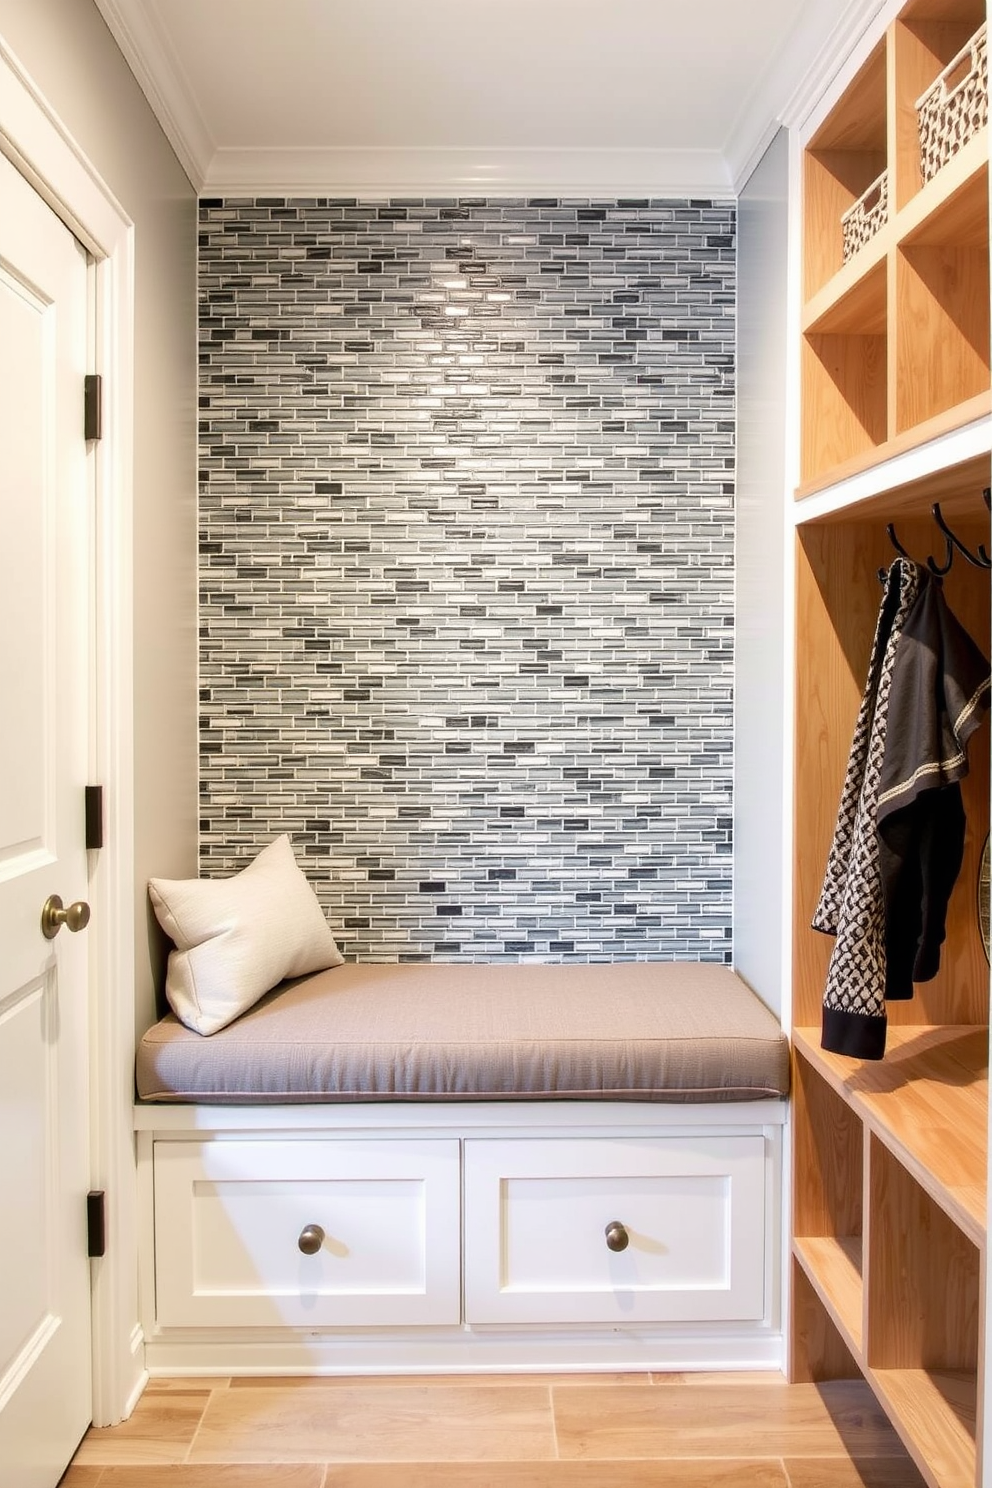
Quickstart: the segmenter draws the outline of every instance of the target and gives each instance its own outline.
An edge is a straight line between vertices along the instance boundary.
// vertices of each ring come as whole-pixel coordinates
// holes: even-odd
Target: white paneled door
[[[84,804],[89,742],[91,564],[86,455],[82,417],[87,348],[87,262],[83,248],[15,169],[0,155],[0,1482],[13,1488],[54,1488],[91,1414],[90,1283],[86,1225],[89,1155],[87,934],[81,925],[88,883]],[[53,894],[75,910],[50,939],[42,931],[43,906]]]

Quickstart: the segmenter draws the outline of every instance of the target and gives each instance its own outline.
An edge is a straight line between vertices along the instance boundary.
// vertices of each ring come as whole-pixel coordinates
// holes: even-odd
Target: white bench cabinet
[[[155,1374],[466,1372],[764,1368],[781,1367],[781,1141],[785,1103],[759,1102],[678,1105],[611,1102],[537,1102],[236,1107],[137,1106],[142,1322],[146,1366]]]

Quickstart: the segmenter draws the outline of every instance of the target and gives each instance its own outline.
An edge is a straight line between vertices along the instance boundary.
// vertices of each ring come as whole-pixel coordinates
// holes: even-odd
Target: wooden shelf
[[[809,1372],[812,1379],[844,1377],[854,1370],[868,1380],[930,1488],[974,1488],[976,1477],[976,1452],[978,1385],[977,1369],[872,1368],[863,1353],[859,1315],[856,1327],[851,1327],[854,1275],[861,1277],[854,1258],[846,1256],[838,1245],[827,1242],[796,1239],[793,1252],[813,1295],[836,1330],[836,1341],[825,1337],[810,1308],[811,1294],[805,1296],[806,1344],[814,1342],[813,1352],[825,1358],[824,1348],[830,1352],[830,1366]],[[837,1307],[838,1294],[847,1306]],[[818,1337],[809,1338],[815,1327]]]
[[[856,519],[877,513],[884,525],[896,508],[917,516],[929,511],[934,499],[945,503],[950,496],[956,507],[974,512],[974,493],[989,484],[992,437],[992,392],[983,394],[887,443],[868,458],[854,459],[804,484],[795,491],[797,503],[829,490],[838,496],[828,512],[807,516],[797,509],[797,522],[837,521],[847,514]],[[983,453],[962,458],[945,450],[950,436],[963,433],[965,437],[974,431]],[[936,466],[929,475],[906,480],[895,474],[913,452],[919,452],[925,463]],[[869,497],[851,496],[844,486],[869,472],[876,488]],[[927,446],[939,446],[939,456],[931,459]]]
[[[804,209],[804,298],[809,301],[843,266],[843,236],[841,218],[887,166],[886,84],[886,49],[883,41],[876,47],[845,94],[843,107],[835,109],[810,141],[805,154]]]
[[[977,1382],[974,1372],[907,1370],[869,1370],[868,1378],[926,1480],[936,1488],[974,1488],[976,1480],[976,1442]]]
[[[916,101],[974,34],[985,19],[985,0],[909,0],[889,34],[889,48],[893,63],[889,102],[896,209],[900,210],[920,192],[922,181]]]
[[[804,306],[802,318],[803,333],[840,334],[887,334],[886,301],[886,275],[887,255],[893,239],[892,228],[883,229],[852,259]]]
[[[989,138],[987,128],[977,133],[936,174],[896,216],[892,231],[893,238],[902,243],[928,241],[951,243],[961,246],[981,246],[988,241],[988,180]]]
[[[939,478],[932,476],[850,513],[842,508],[796,530],[796,661],[794,726],[793,977],[793,1024],[801,1029],[819,1028],[823,991],[833,940],[810,928],[833,836],[854,726],[861,701],[881,595],[878,573],[894,556],[884,525],[895,520],[900,541],[921,560],[944,552],[929,510],[934,499],[943,500],[956,528],[972,546],[992,540],[981,490],[991,477],[987,456],[978,466],[971,461]],[[962,783],[967,828],[964,861],[948,908],[947,931],[938,976],[916,987],[912,1002],[889,1005],[890,1035],[903,1025],[986,1025],[989,1017],[988,967],[978,927],[974,892],[982,846],[989,827],[989,727],[984,726],[969,745],[970,771]],[[942,586],[950,607],[986,654],[990,639],[989,576],[956,561]]]
[[[866,330],[878,316],[879,295],[876,289],[863,298],[863,284],[877,275],[896,246],[928,243],[980,248],[988,242],[988,174],[989,146],[988,129],[983,129],[969,140],[945,166],[851,258],[841,264],[803,305],[802,330]],[[843,319],[835,314],[834,306],[848,306]],[[862,319],[859,311],[864,303],[868,314]]]
[[[794,1253],[819,1295],[839,1332],[852,1353],[860,1354],[862,1349],[862,1321],[863,1299],[862,1272],[862,1241],[860,1236],[843,1238],[797,1236],[794,1243]]]
[[[820,1379],[854,1368],[870,1382],[932,1488],[974,1488],[985,1228],[985,1137],[988,1028],[896,1028],[886,1061],[866,1063],[822,1052],[816,1029],[795,1030],[795,1173],[793,1258],[803,1278],[793,1311],[793,1378]]]
[[[800,495],[982,416],[990,408],[989,146],[987,129],[976,133],[925,185],[922,180],[916,100],[985,18],[980,0],[915,0],[894,22],[804,150],[804,304],[802,313]],[[841,216],[883,169],[888,173],[888,216],[872,237],[844,261]]]
[[[865,1063],[820,1049],[821,1004],[833,939],[811,929],[834,829],[881,600],[878,575],[895,557],[885,526],[895,522],[901,546],[921,563],[946,554],[931,512],[934,502],[971,550],[992,540],[982,489],[992,484],[992,375],[990,371],[989,136],[983,129],[924,184],[915,103],[985,21],[986,0],[907,0],[803,148],[803,296],[800,317],[800,483],[795,514],[795,625],[792,1034],[794,1054],[790,1378],[814,1381],[863,1374],[932,1488],[976,1488],[985,1380],[984,1314],[988,1143],[989,968],[979,931],[975,897],[979,858],[989,829],[989,728],[971,739],[962,793],[967,826],[963,863],[950,900],[938,974],[905,1002],[889,1002],[886,1057]],[[957,557],[942,584],[949,607],[987,655],[990,643],[989,578]],[[888,212],[872,236],[845,260],[841,216],[885,170]]]
[[[890,1027],[885,1060],[862,1062],[821,1050],[817,1028],[798,1028],[793,1034],[795,1052],[818,1072],[864,1124],[908,1170],[920,1186],[978,1248],[984,1248],[986,1231],[988,1086],[988,1028],[981,1026]]]

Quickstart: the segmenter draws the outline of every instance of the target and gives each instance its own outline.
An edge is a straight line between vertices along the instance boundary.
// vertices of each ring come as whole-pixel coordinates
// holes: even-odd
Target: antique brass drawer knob
[[[615,1252],[621,1252],[626,1249],[629,1243],[629,1235],[624,1225],[618,1221],[612,1221],[607,1226],[605,1232],[606,1242],[609,1249]]]
[[[315,1255],[321,1250],[325,1237],[325,1232],[320,1225],[312,1224],[304,1227],[299,1236],[298,1241],[299,1250],[306,1255]]]

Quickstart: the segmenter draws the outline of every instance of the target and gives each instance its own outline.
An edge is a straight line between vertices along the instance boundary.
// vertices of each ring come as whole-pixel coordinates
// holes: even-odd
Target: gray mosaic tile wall
[[[701,201],[541,201],[205,200],[201,210],[201,864],[207,875],[236,871],[275,834],[287,830],[349,959],[729,959],[731,911],[735,225],[732,203]]]

